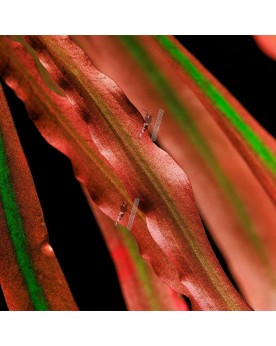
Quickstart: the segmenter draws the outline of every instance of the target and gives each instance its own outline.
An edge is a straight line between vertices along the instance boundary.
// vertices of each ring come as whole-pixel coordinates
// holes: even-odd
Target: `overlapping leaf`
[[[141,116],[113,81],[95,69],[86,55],[66,37],[33,37],[31,41],[45,67],[64,89],[69,99],[63,98],[48,89],[40,77],[33,59],[21,44],[2,37],[0,43],[1,61],[0,70],[6,81],[26,104],[33,120],[45,138],[53,145],[71,158],[77,179],[86,186],[91,197],[104,213],[114,220],[117,216],[122,201],[132,204],[135,197],[140,199],[139,209],[132,231],[138,243],[141,253],[151,264],[157,275],[173,288],[189,297],[194,309],[213,310],[243,310],[250,309],[233,288],[220,267],[210,247],[197,212],[190,184],[184,173],[166,153],[153,144],[148,135],[138,140],[138,135],[143,123]],[[127,214],[122,220],[123,227],[127,222]]]
[[[0,282],[9,310],[78,310],[53,250],[49,244],[47,231],[42,212],[28,165],[18,138],[5,98],[1,84],[0,87],[0,240]]]
[[[86,36],[73,38],[89,55],[96,67],[116,81],[136,107],[141,111],[157,112],[162,107],[165,111],[157,141],[178,163],[188,174],[191,180],[199,208],[208,226],[221,249],[243,293],[255,309],[275,309],[276,303],[275,279],[276,267],[275,249],[276,245],[276,218],[275,207],[255,176],[238,152],[210,115],[210,107],[199,95],[200,91],[195,92],[187,74],[176,68],[176,63],[156,43],[154,38],[145,36],[137,38],[134,46],[124,45],[121,39],[114,36]],[[187,51],[191,64],[195,63],[202,73],[213,83],[214,79]],[[162,89],[168,90],[178,101],[178,108],[168,100]],[[216,81],[214,85],[231,99],[231,105],[235,108],[237,103]],[[265,133],[254,121],[258,133]],[[241,116],[246,112],[242,109]],[[160,80],[156,75],[162,75]],[[131,53],[136,49],[136,54]],[[249,118],[247,113],[245,120]],[[168,84],[165,89],[164,83]],[[268,142],[272,142],[271,137]]]
[[[91,199],[85,187],[83,187],[85,195],[105,239],[107,245],[112,257],[115,266],[122,291],[127,306],[129,310],[147,311],[154,310],[160,311],[181,310],[189,310],[187,304],[183,298],[168,286],[161,281],[156,275],[149,264],[143,260],[139,253],[137,244],[131,233],[125,228],[119,225],[114,230],[114,221],[110,220],[105,214],[103,214]]]

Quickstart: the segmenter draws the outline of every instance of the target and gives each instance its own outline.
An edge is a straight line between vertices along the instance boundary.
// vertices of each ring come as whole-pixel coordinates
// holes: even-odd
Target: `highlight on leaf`
[[[86,197],[95,215],[113,258],[127,305],[130,310],[188,310],[181,294],[189,298],[192,310],[249,310],[275,307],[275,236],[271,230],[275,226],[274,181],[275,142],[240,106],[196,60],[173,39],[166,37],[72,37],[79,45],[66,36],[27,36],[23,37],[0,37],[0,75],[25,104],[36,127],[48,143],[71,159],[76,179],[81,183]],[[226,259],[244,298],[235,289],[224,272],[212,249],[204,230],[197,207]],[[156,145],[150,136],[148,112],[142,112],[145,107],[150,111],[161,109],[165,110]],[[131,228],[127,225],[134,199],[140,200]],[[253,188],[258,198],[252,201],[250,192]],[[241,185],[240,175],[247,180]],[[260,201],[264,207],[258,209]]]

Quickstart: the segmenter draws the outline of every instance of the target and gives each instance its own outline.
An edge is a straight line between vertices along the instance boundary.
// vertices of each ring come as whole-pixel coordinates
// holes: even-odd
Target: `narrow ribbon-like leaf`
[[[255,176],[233,145],[229,141],[223,131],[212,118],[205,106],[191,89],[190,83],[183,82],[183,78],[179,72],[152,38],[147,36],[139,37],[137,45],[141,50],[140,55],[132,55],[132,49],[122,43],[121,39],[114,36],[86,36],[73,38],[89,55],[96,67],[116,81],[122,88],[128,97],[139,110],[157,113],[159,108],[163,108],[165,112],[157,139],[162,148],[169,152],[178,163],[188,174],[191,179],[197,203],[207,225],[221,249],[241,290],[255,309],[276,309],[276,289],[275,284],[276,262],[275,258],[276,236],[276,218],[275,207]],[[167,86],[179,101],[179,108],[175,110],[160,91],[164,86],[163,82],[157,87],[153,75],[163,73]],[[175,112],[182,115],[176,117]]]
[[[138,135],[143,123],[141,116],[131,104],[114,82],[96,70],[86,55],[66,37],[35,37],[36,48],[43,60],[49,62],[45,66],[64,88],[70,102],[49,90],[42,80],[32,59],[21,44],[2,37],[0,43],[1,63],[0,70],[7,83],[15,90],[20,98],[24,100],[36,125],[48,141],[71,158],[74,166],[76,176],[87,188],[91,197],[105,214],[114,220],[118,214],[118,210],[122,200],[131,205],[135,197],[140,199],[139,210],[132,230],[143,256],[149,259],[156,273],[172,287],[189,297],[194,309],[246,310],[250,307],[244,302],[228,281],[212,251],[205,234],[194,202],[190,184],[184,173],[168,155],[160,149],[146,136],[139,140]],[[122,224],[126,227],[127,220],[123,217]]]
[[[158,43],[161,49],[163,49],[175,64],[175,68],[179,71],[185,80],[190,84],[198,98],[204,102],[210,113],[222,128],[239,151],[276,205],[276,145],[275,141],[247,112],[209,73],[191,56],[187,50],[173,38],[164,36],[158,36],[154,38]],[[132,44],[130,39],[129,44]]]
[[[136,242],[131,233],[125,228],[119,225],[114,229],[114,222],[105,215],[100,210],[91,199],[85,187],[83,187],[84,193],[101,230],[114,262],[126,304],[129,310],[147,311],[154,310],[160,311],[177,310],[189,310],[189,309],[184,299],[160,280],[153,271],[150,265],[140,256]]]
[[[9,310],[78,310],[53,251],[49,244],[47,231],[29,168],[21,146],[8,108],[1,85],[0,86],[0,240],[0,282]]]

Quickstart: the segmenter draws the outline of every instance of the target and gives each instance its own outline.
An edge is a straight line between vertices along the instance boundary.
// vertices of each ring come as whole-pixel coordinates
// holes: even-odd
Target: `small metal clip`
[[[122,202],[120,206],[120,211],[118,215],[117,219],[114,225],[115,228],[117,226],[119,221],[123,218],[124,215],[127,210],[127,204],[126,202]]]

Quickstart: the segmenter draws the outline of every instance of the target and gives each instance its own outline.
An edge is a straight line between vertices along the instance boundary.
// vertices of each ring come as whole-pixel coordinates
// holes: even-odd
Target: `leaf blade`
[[[101,230],[114,262],[121,287],[128,309],[136,311],[157,311],[190,310],[182,297],[167,286],[159,279],[145,260],[143,260],[139,253],[136,242],[130,232],[119,224],[114,232],[114,222],[99,210],[95,204],[91,199],[89,194],[83,185],[82,188],[93,213]]]
[[[188,56],[187,52],[173,39],[165,36],[158,36],[155,38],[160,45],[179,65],[184,73],[194,81],[199,89],[195,91],[199,98],[203,95],[209,100],[213,111],[210,113],[222,128],[228,128],[227,134],[238,150],[240,150],[244,158],[251,168],[273,201],[276,202],[275,184],[276,174],[276,145],[274,139],[261,129],[259,125],[240,107],[236,106],[234,102],[230,103],[227,99],[231,99],[230,95],[211,79],[201,66],[195,64]]]
[[[26,159],[16,133],[1,85],[0,87],[0,127],[1,131],[0,138],[0,171],[1,221],[1,249],[2,255],[0,267],[1,268],[0,279],[9,309],[14,310],[47,310],[51,309],[60,310],[78,310],[53,251],[48,242],[47,232],[40,207]]]

